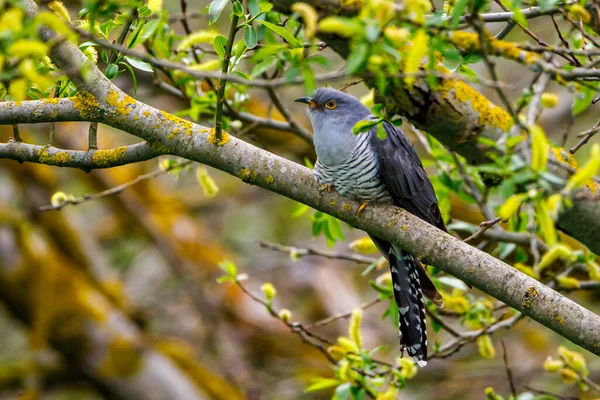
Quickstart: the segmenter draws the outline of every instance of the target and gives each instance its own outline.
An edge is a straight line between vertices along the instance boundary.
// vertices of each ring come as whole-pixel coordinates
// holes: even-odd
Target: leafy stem
[[[222,121],[223,105],[225,101],[225,96],[226,80],[222,78],[219,81],[219,86],[217,96],[217,101],[215,119],[215,136],[217,141],[221,141],[222,131]],[[228,72],[235,35],[238,30],[238,26],[239,16],[232,14],[232,20],[228,39],[225,51],[221,73],[225,76]]]

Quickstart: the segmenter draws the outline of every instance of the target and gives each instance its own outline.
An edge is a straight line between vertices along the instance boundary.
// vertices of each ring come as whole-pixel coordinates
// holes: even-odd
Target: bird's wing
[[[371,133],[372,142],[379,159],[381,177],[391,194],[396,205],[403,208],[418,217],[442,230],[446,230],[433,187],[413,146],[400,129],[385,120],[383,126],[387,136],[384,140],[378,139],[374,127]]]

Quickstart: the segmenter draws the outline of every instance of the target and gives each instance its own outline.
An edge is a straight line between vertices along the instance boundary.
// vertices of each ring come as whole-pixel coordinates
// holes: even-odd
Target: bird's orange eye
[[[336,108],[337,106],[336,102],[333,100],[329,100],[325,105],[328,109],[332,109],[332,110]]]

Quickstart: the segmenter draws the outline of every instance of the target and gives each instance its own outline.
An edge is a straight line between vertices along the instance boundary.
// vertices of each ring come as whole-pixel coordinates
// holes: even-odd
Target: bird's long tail
[[[389,259],[395,300],[399,310],[399,320],[400,342],[406,349],[408,354],[418,365],[422,367],[426,365],[427,355],[427,342],[426,321],[424,301],[419,274],[419,266],[413,255],[395,246],[391,246],[389,252]]]

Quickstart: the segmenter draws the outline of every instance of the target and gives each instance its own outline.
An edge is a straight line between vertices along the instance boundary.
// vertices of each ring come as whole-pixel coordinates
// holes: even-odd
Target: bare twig
[[[584,145],[599,131],[600,131],[600,120],[598,120],[594,126],[590,129],[585,131],[578,134],[577,137],[583,137],[576,145],[572,147],[569,151],[571,154],[574,154]]]
[[[486,231],[493,226],[497,224],[501,220],[500,217],[497,217],[492,220],[480,223],[479,230],[470,236],[464,239],[463,241],[468,243],[469,242],[478,238]]]
[[[508,380],[511,393],[511,394],[515,399],[517,396],[517,392],[514,381],[512,371],[509,364],[508,360],[508,356],[505,343],[504,340],[501,340],[501,343],[503,351],[503,359],[504,365]]]
[[[331,259],[339,259],[353,261],[360,264],[366,264],[368,265],[377,262],[377,259],[364,256],[357,254],[352,254],[335,252],[313,248],[299,248],[272,243],[264,241],[258,241],[259,245],[264,248],[277,251],[285,252],[289,254],[293,257],[301,257],[314,255],[315,256],[319,256]]]
[[[151,179],[165,174],[177,168],[182,168],[192,163],[191,161],[185,160],[173,165],[168,168],[158,170],[139,176],[132,180],[121,185],[93,194],[87,194],[81,197],[72,199],[67,199],[60,203],[61,204],[43,206],[38,209],[41,211],[60,210],[66,206],[71,205],[77,205],[87,201],[95,200],[107,196],[119,194],[126,189],[139,183],[145,180]]]
[[[339,313],[313,323],[303,325],[306,329],[310,329],[323,326],[333,322],[340,319],[344,319],[349,318],[352,314],[353,310],[350,311]],[[365,309],[369,308],[381,302],[383,300],[378,297],[366,302],[365,302],[358,306],[358,308]]]

